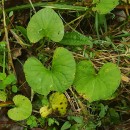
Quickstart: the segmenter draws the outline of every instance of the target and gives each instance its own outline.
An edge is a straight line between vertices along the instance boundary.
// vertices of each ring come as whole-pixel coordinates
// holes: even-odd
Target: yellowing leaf
[[[53,110],[56,111],[56,110],[60,113],[58,114],[65,115],[66,113],[66,112],[68,104],[66,96],[62,93],[56,92],[51,95],[49,100]]]
[[[52,108],[47,107],[49,106],[45,106],[41,108],[40,111],[41,116],[45,118],[50,114],[52,113]]]

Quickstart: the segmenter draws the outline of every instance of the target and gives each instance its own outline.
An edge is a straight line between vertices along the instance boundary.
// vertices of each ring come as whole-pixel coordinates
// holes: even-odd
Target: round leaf
[[[44,37],[47,37],[56,42],[57,42],[61,41],[64,35],[64,27],[63,23],[61,19],[58,15],[53,9],[49,8],[46,8],[42,9],[32,16],[32,17],[28,25],[27,30],[27,35],[30,41],[33,43],[37,42]]]
[[[118,87],[120,83],[121,78],[121,74],[119,69],[116,65],[112,63],[108,63],[104,64],[102,68],[100,70],[98,74],[96,74],[93,66],[91,62],[87,61],[81,61],[77,66],[77,70],[75,79],[74,84],[76,87],[77,92],[82,95],[82,96],[90,101],[94,101],[102,99],[105,99],[111,96],[115,91]]]
[[[18,121],[23,120],[27,118],[31,115],[32,109],[32,105],[29,99],[26,97],[22,95],[16,95],[15,97],[14,95],[13,101],[16,106],[16,107],[13,108],[8,111],[8,115],[10,119],[11,118],[13,120]]]
[[[44,67],[42,63],[37,59],[33,57],[30,58],[25,62],[24,67],[25,76],[28,83],[33,90],[38,93],[43,95],[47,95],[49,92],[54,90],[55,91],[63,92],[69,88],[72,84],[74,79],[76,66],[75,63],[75,61],[72,54],[66,49],[61,47],[60,47],[55,50],[53,58],[51,70],[48,69]]]

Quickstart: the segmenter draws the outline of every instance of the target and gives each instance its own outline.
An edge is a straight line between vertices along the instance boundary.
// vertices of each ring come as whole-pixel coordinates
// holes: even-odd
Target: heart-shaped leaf
[[[13,120],[18,121],[23,120],[27,118],[31,115],[32,111],[32,105],[30,100],[26,97],[22,95],[16,95],[15,97],[14,95],[13,102],[15,103],[16,107],[12,108],[13,109],[8,110],[8,114],[9,118],[11,118]]]
[[[104,64],[102,68],[100,70],[98,74],[96,74],[95,70],[91,62],[87,61],[81,61],[77,66],[76,76],[74,82],[74,84],[76,87],[77,92],[83,96],[85,98],[91,102],[92,101],[94,101],[108,98],[109,97],[113,94],[118,87],[120,83],[121,78],[121,74],[119,69],[116,65],[112,63],[108,63]]]
[[[64,33],[64,27],[63,23],[61,19],[58,15],[53,9],[49,8],[46,8],[42,9],[32,16],[32,17],[28,25],[27,30],[27,35],[30,41],[33,43],[37,42],[44,37],[47,37],[56,42],[58,42],[63,39]]]
[[[60,47],[55,50],[53,58],[51,70],[48,69],[44,67],[42,63],[37,59],[33,57],[30,58],[25,62],[24,67],[25,76],[28,83],[33,90],[38,93],[43,95],[47,95],[49,92],[54,90],[55,91],[63,92],[69,88],[72,84],[75,76],[75,70],[76,68],[75,61],[72,54],[66,49],[61,47]]]

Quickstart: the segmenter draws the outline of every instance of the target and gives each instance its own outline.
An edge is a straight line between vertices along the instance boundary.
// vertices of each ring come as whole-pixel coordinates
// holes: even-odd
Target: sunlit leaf
[[[76,66],[75,63],[75,61],[72,54],[66,49],[61,47],[60,47],[56,49],[54,53],[52,62],[52,66],[50,70],[49,69],[44,67],[42,63],[37,59],[33,57],[30,58],[25,62],[24,67],[25,76],[28,83],[33,90],[38,93],[43,95],[47,95],[49,92],[54,90],[55,91],[63,92],[69,88],[72,84],[74,79]]]
[[[40,107],[40,112],[41,116],[45,118],[50,114],[52,113],[52,108],[47,107],[49,106],[45,106],[41,108]]]
[[[91,8],[94,10],[92,11],[96,11],[101,14],[106,14],[113,10],[119,3],[119,0],[102,0],[98,1],[100,0],[96,1],[98,0],[94,1],[95,4],[96,2],[96,7]]]
[[[61,19],[58,15],[53,9],[49,8],[46,8],[42,9],[35,14],[34,14],[29,22],[27,29],[27,35],[29,39],[32,43],[36,43],[37,42],[44,37],[46,37],[52,40],[53,41],[57,42],[61,41],[64,35],[64,27],[63,23]]]
[[[91,62],[87,61],[81,61],[77,66],[77,70],[75,79],[74,84],[76,87],[77,92],[82,95],[82,96],[90,101],[94,101],[108,98],[109,97],[114,93],[119,86],[121,79],[121,73],[119,69],[116,65],[112,63],[108,63],[104,64],[102,68],[100,70],[98,74],[96,74],[95,70]]]
[[[15,97],[14,95],[13,101],[16,106],[17,107],[11,108],[13,109],[8,110],[8,115],[10,119],[17,121],[23,120],[27,118],[31,115],[32,111],[32,105],[30,100],[26,97],[22,95],[16,95]]]

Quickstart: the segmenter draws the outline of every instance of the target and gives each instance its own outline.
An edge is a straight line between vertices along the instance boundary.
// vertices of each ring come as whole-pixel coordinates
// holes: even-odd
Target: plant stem
[[[98,39],[99,40],[100,40],[99,29],[99,20],[98,16],[99,18],[98,14],[99,15],[96,11],[95,18],[95,27]]]
[[[68,10],[81,11],[85,11],[89,8],[86,7],[76,6],[73,5],[74,3],[70,3],[70,1],[68,6],[68,2],[61,2],[63,3],[59,2],[61,3],[57,2],[58,3],[54,2],[37,2],[39,3],[35,3],[34,2],[33,7],[46,7],[58,9],[64,10]],[[13,7],[6,9],[5,8],[5,12],[16,11],[27,9],[32,8],[32,5],[28,4],[24,4],[26,5],[22,5]],[[2,14],[2,9],[0,9],[0,14]],[[69,4],[73,4],[71,5]]]
[[[4,46],[3,58],[3,73],[5,73],[5,59],[6,55],[5,52],[5,48]]]
[[[34,12],[35,13],[36,13],[35,6],[34,8],[33,4],[31,0],[29,0],[30,4],[31,5]]]
[[[84,115],[85,115],[89,116],[89,112],[88,112],[86,107],[84,105],[79,99],[76,94],[75,94],[71,88],[70,89],[70,90],[73,95],[76,99]]]
[[[12,68],[14,72],[15,74],[15,71],[12,59],[10,47],[9,42],[8,36],[8,32],[7,28],[6,19],[4,7],[4,0],[2,0],[2,7],[3,17],[3,21],[5,34],[6,44],[8,51],[8,70],[10,74]]]

